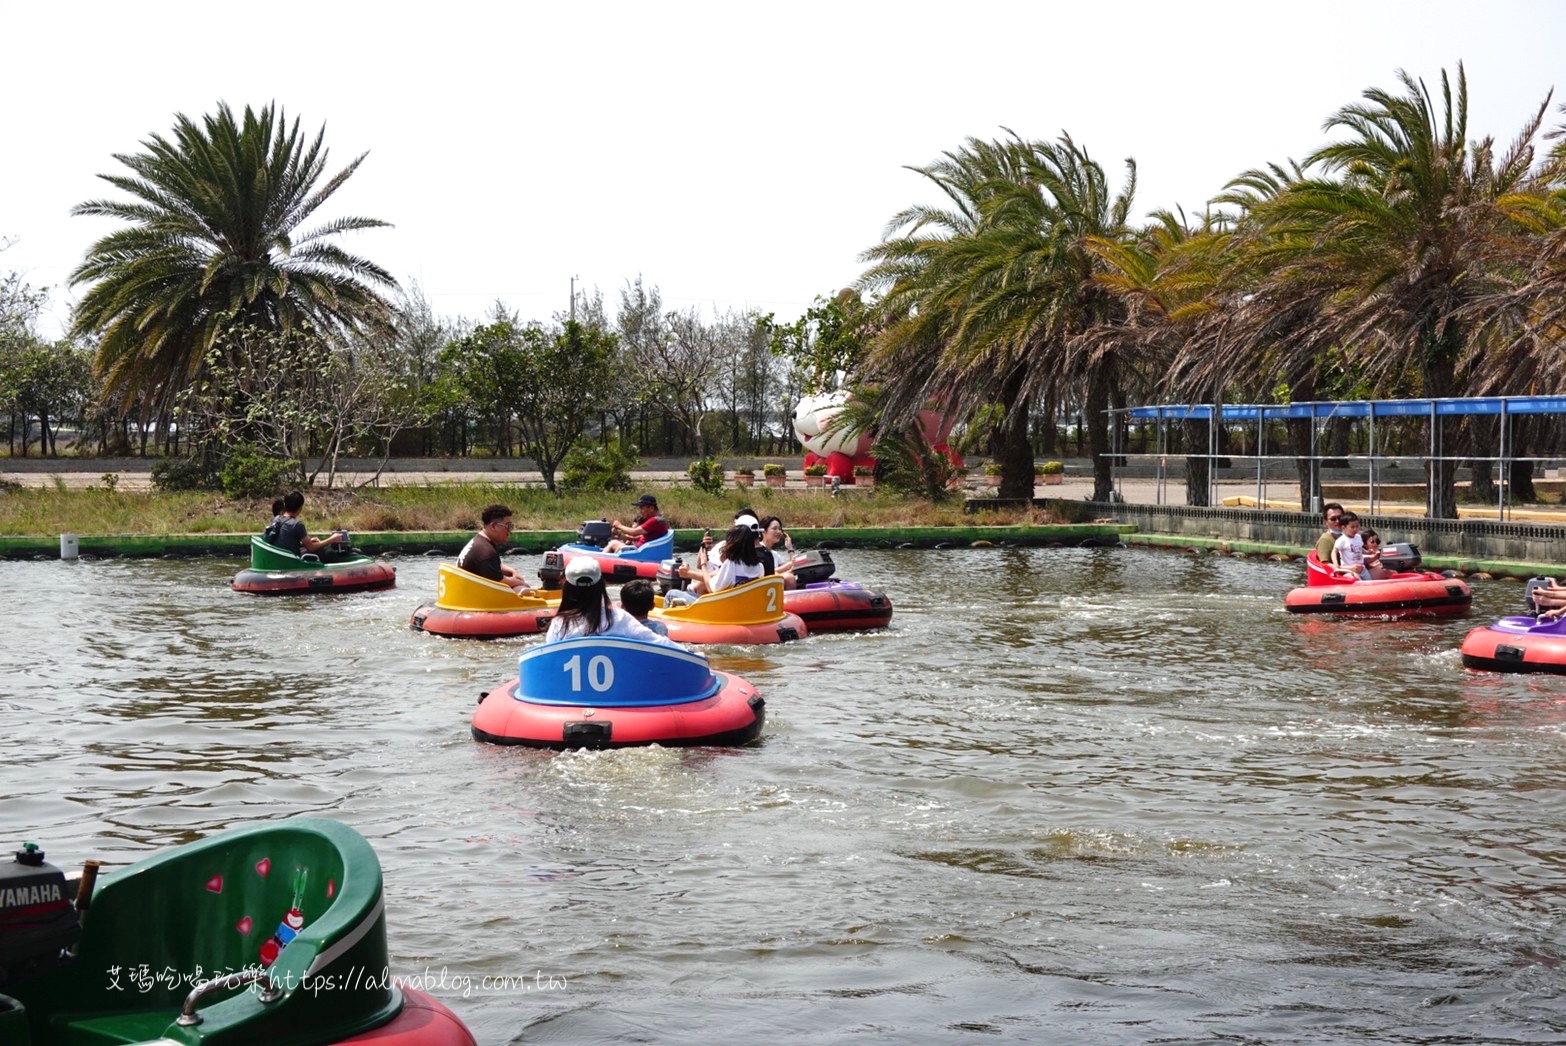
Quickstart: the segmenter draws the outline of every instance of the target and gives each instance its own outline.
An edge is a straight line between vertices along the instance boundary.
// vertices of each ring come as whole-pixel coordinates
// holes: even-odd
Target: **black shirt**
[[[486,536],[481,533],[475,535],[463,548],[457,558],[457,566],[471,573],[499,582],[504,581],[499,550]]]

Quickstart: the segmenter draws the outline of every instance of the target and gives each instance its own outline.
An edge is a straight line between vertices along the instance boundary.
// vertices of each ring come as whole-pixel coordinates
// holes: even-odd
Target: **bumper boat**
[[[791,559],[792,571],[799,585],[803,586],[826,581],[833,577],[836,567],[829,552],[820,549],[794,553]]]
[[[670,638],[678,642],[694,644],[770,644],[805,638],[810,630],[800,616],[787,610],[784,583],[778,576],[766,576],[701,597],[690,603],[655,608],[649,616],[665,624]]]
[[[556,749],[587,748],[600,749],[655,744],[677,746],[746,744],[759,737],[765,718],[765,701],[745,679],[710,669],[704,656],[658,644],[619,637],[581,637],[532,647],[519,657],[518,675],[482,697],[472,720],[472,734],[478,741]]]
[[[794,574],[802,587],[784,591],[783,609],[801,620],[809,633],[837,631],[862,631],[884,628],[889,625],[893,610],[891,600],[885,594],[854,582],[827,580],[836,569],[829,552],[813,551],[794,556]],[[671,590],[685,588],[687,582],[677,574],[678,560],[669,560],[662,565],[656,579],[657,588],[662,595]],[[730,640],[708,640],[676,636],[683,642],[724,642]],[[734,642],[763,642],[767,640],[741,639]]]
[[[1465,667],[1498,672],[1534,672],[1566,674],[1566,619],[1541,621],[1531,616],[1504,617],[1489,625],[1475,629],[1466,636],[1461,647],[1462,660]]]
[[[864,631],[885,628],[890,624],[893,612],[892,601],[885,594],[854,582],[838,581],[819,581],[785,592],[784,609],[799,616],[811,633],[838,631]]]
[[[1285,609],[1291,613],[1391,618],[1463,616],[1469,612],[1472,598],[1469,586],[1462,579],[1445,577],[1430,571],[1411,570],[1399,571],[1384,579],[1368,580],[1337,577],[1311,550],[1307,556],[1307,585],[1290,590],[1285,597]]]
[[[0,863],[0,1042],[22,1046],[81,1044],[238,1044],[374,1042],[386,1046],[473,1044],[474,1038],[448,1008],[426,994],[398,984],[389,968],[381,867],[368,842],[352,829],[333,820],[300,818],[223,832],[173,849],[96,879],[92,862],[74,885],[34,847]]]
[[[540,596],[520,596],[507,585],[479,576],[455,566],[443,563],[438,566],[436,602],[419,606],[412,614],[410,624],[413,629],[447,637],[498,638],[545,632],[558,609],[560,593],[556,591]]]
[[[251,538],[251,566],[236,575],[231,586],[235,591],[265,595],[368,591],[389,588],[395,585],[395,568],[384,560],[352,552],[332,561],[323,561],[314,554],[298,555],[272,545],[258,535]]]
[[[654,579],[662,562],[672,556],[674,536],[673,529],[661,537],[637,546],[629,546],[616,553],[605,552],[604,547],[610,539],[610,523],[595,520],[582,523],[578,528],[577,541],[560,546],[558,550],[546,553],[540,575],[547,587],[554,587],[563,575],[564,568],[575,558],[586,556],[596,559],[606,583],[617,584],[636,578]]]

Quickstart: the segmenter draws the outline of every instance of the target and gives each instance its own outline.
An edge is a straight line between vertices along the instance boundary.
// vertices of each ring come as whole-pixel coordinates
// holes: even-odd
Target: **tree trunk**
[[[997,493],[1000,498],[1031,499],[1034,492],[1033,454],[1029,434],[1031,398],[1021,395],[1022,375],[1020,366],[1008,378],[1001,390],[1004,422],[997,436],[998,447],[996,457],[1002,468],[1001,483]]]
[[[1484,504],[1494,504],[1498,493],[1496,488],[1494,462],[1485,459],[1493,457],[1498,437],[1497,427],[1498,419],[1477,415],[1464,418],[1467,439],[1474,457],[1469,461],[1472,477],[1468,500]]]
[[[1426,463],[1429,516],[1444,519],[1458,519],[1455,485],[1456,461],[1451,455],[1457,447],[1456,426],[1446,417],[1437,414],[1432,420],[1435,459]],[[1434,399],[1450,397],[1453,387],[1459,335],[1449,328],[1441,339],[1429,338],[1424,345],[1422,376],[1424,396]]]
[[[1091,500],[1095,502],[1108,502],[1113,486],[1113,461],[1110,455],[1111,447],[1109,443],[1110,422],[1107,413],[1110,398],[1108,384],[1105,378],[1095,374],[1089,379],[1084,409],[1086,425],[1089,437],[1088,452],[1091,456],[1094,481],[1094,488]]]
[[[1181,423],[1187,456],[1185,460],[1186,482],[1186,505],[1206,508],[1209,504],[1209,487],[1211,459],[1205,456],[1207,452],[1208,424],[1198,420],[1186,420]]]
[[[1288,418],[1286,422],[1290,443],[1296,455],[1295,462],[1300,504],[1303,511],[1309,511],[1314,498],[1320,497],[1319,475],[1314,475],[1310,453],[1313,422],[1307,418]]]

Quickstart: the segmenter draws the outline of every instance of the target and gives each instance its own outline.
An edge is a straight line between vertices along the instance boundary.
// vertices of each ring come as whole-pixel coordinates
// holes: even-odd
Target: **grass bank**
[[[518,531],[573,531],[582,520],[607,517],[630,521],[636,514],[631,505],[636,493],[555,495],[536,487],[472,482],[353,490],[307,491],[303,518],[313,533],[343,527],[355,533],[444,533],[476,530],[483,507],[498,501],[512,508]],[[0,536],[42,538],[70,532],[89,538],[116,535],[226,535],[258,533],[271,518],[270,500],[238,500],[211,493],[163,493],[102,488],[70,489],[61,485],[0,490]],[[676,529],[720,528],[743,506],[780,517],[788,529],[887,529],[941,527],[1036,526],[1061,523],[1061,519],[1040,508],[1003,507],[967,513],[961,498],[938,504],[881,490],[845,492],[837,498],[819,490],[730,490],[714,496],[685,486],[656,490],[663,514]]]

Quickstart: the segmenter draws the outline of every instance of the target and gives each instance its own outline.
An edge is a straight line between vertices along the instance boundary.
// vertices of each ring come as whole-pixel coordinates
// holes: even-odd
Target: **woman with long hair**
[[[559,611],[551,622],[545,639],[546,643],[587,636],[616,636],[643,640],[682,649],[681,645],[650,630],[633,616],[610,602],[601,569],[595,560],[584,556],[572,560],[565,569]]]
[[[759,525],[754,526],[747,522],[738,522],[727,531],[719,554],[720,560],[715,569],[682,566],[680,572],[682,576],[698,581],[706,592],[715,593],[769,573],[770,553],[765,553],[759,543]],[[761,557],[768,554],[769,562],[764,565]],[[752,517],[741,517],[748,520]]]
[[[773,515],[764,517],[760,521],[762,546],[773,558],[774,573],[784,578],[785,589],[797,589],[799,580],[793,575],[793,547],[792,542],[783,527],[780,517]]]

